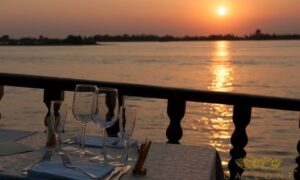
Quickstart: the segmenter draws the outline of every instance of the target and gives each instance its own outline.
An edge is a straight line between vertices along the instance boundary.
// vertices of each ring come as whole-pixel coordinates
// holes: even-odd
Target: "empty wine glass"
[[[119,125],[120,133],[124,141],[124,151],[121,159],[121,163],[125,166],[127,165],[128,161],[128,155],[129,145],[129,141],[133,133],[135,125],[136,117],[136,107],[134,106],[130,106],[126,105],[128,106],[121,106],[120,108],[119,121]]]
[[[82,125],[81,131],[80,146],[81,147],[79,151],[75,152],[74,153],[74,154],[78,154],[80,156],[88,156],[93,155],[92,153],[86,150],[85,146],[85,142],[86,134],[85,132],[86,124],[92,120],[91,117],[91,112],[93,101],[94,95],[97,91],[97,86],[93,85],[85,84],[77,84],[75,90],[73,100],[73,104],[72,108],[73,114],[76,120],[80,121]]]
[[[67,104],[60,100],[53,100],[52,102],[51,100],[50,111],[50,126],[55,136],[55,152],[59,154],[63,154],[63,152],[61,150],[61,140],[60,135],[64,130],[64,126],[66,121],[67,113]]]
[[[118,97],[118,90],[113,88],[98,88],[98,90],[94,97],[93,103],[92,114],[92,118],[93,122],[100,126],[102,133],[102,151],[101,153],[103,157],[99,156],[94,157],[90,160],[107,163],[106,144],[106,128],[108,128],[114,125],[118,117],[119,112]]]

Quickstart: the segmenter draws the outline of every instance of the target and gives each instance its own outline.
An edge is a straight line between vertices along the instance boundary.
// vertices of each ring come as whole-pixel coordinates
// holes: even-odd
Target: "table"
[[[220,159],[217,151],[213,147],[205,145],[201,146],[195,146],[181,145],[158,143],[153,143],[146,161],[145,166],[147,169],[147,175],[142,177],[133,176],[130,172],[121,178],[124,179],[197,179],[206,180],[223,179],[223,172]],[[27,145],[35,151],[0,157],[0,177],[6,177],[13,176],[21,178],[26,178],[20,174],[20,170],[35,162],[37,160],[42,156],[45,145],[46,134],[42,132],[38,132],[17,140],[17,142]],[[18,131],[10,131],[13,132],[18,133]],[[131,156],[136,156],[136,154]]]

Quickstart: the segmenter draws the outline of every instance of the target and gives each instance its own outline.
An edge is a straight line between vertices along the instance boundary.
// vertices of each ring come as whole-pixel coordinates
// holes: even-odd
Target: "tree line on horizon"
[[[200,41],[223,40],[295,40],[300,39],[300,34],[287,34],[279,35],[274,33],[272,34],[262,33],[261,29],[257,29],[254,33],[247,35],[243,36],[239,36],[232,34],[227,34],[223,35],[223,34],[204,36],[189,36],[187,35],[182,37],[178,37],[170,35],[161,36],[157,35],[149,35],[145,34],[137,35],[130,35],[126,34],[120,35],[107,35],[109,34],[101,35],[97,35],[89,37],[83,37],[79,35],[78,36],[74,35],[69,35],[64,39],[52,38],[48,38],[43,36],[39,36],[39,38],[26,37],[18,39],[14,39],[7,35],[3,35],[0,39],[0,45],[94,45],[98,42],[126,42],[149,41],[162,41],[160,42],[169,41]]]
[[[39,36],[39,38],[26,37],[18,39],[14,39],[9,37],[9,35],[5,35],[1,37],[0,38],[0,45],[95,45],[96,43],[96,41],[91,37],[85,37],[83,38],[82,36],[68,35],[65,39],[51,38],[46,37],[42,36]]]

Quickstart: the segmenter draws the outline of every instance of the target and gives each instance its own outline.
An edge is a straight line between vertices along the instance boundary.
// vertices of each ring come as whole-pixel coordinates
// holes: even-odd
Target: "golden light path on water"
[[[234,78],[234,73],[231,62],[230,42],[222,41],[218,41],[214,43],[211,59],[210,71],[212,75],[212,81],[208,89],[215,91],[229,92],[233,91],[233,86],[232,86]],[[216,148],[219,152],[223,153],[228,154],[231,147],[230,143],[230,139],[232,132],[233,127],[232,120],[232,106],[225,105],[219,104],[208,104],[210,113],[211,113],[213,117],[206,120],[210,122],[205,123],[210,125],[211,132],[209,144]],[[222,164],[223,166],[227,166],[229,160],[223,159]]]

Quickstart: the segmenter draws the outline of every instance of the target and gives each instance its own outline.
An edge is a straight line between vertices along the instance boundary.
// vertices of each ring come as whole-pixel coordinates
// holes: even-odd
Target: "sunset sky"
[[[168,34],[177,36],[192,35],[198,35],[221,34],[233,33],[239,35],[253,33],[255,29],[260,28],[262,32],[282,34],[287,33],[296,33],[300,34],[300,0],[195,0],[189,0],[185,1],[181,0],[0,0],[0,35],[8,34],[12,37],[37,36],[42,35],[50,37],[64,37],[69,34],[83,35],[88,36],[98,34],[109,34],[113,35],[120,34],[151,34],[164,35]],[[222,16],[218,10],[222,6],[226,11]]]

